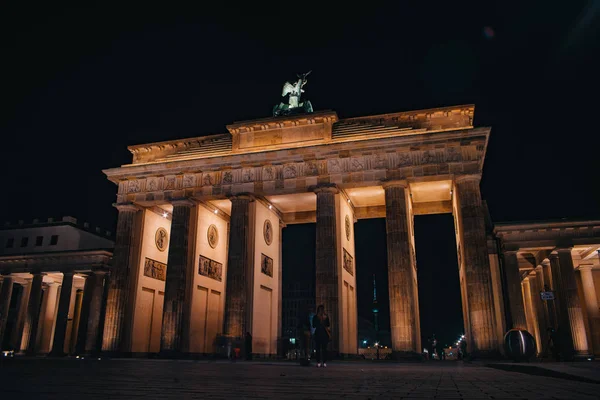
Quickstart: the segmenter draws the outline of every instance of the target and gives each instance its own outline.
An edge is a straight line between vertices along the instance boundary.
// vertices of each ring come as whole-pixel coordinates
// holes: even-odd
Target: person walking
[[[317,367],[326,367],[327,355],[327,346],[331,337],[330,326],[330,321],[328,316],[325,312],[323,305],[319,305],[316,314],[313,318],[313,326],[315,330],[314,337],[316,347]]]

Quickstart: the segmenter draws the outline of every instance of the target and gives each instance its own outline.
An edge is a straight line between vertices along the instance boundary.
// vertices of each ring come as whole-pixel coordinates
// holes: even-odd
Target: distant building
[[[78,224],[75,218],[66,216],[59,220],[49,219],[43,222],[36,220],[29,224],[19,221],[15,226],[7,222],[0,230],[0,273],[3,279],[0,291],[0,344],[3,351],[26,352],[30,354],[67,354],[95,352],[99,350],[106,292],[105,278],[110,265],[114,243],[110,232],[97,228],[91,229],[88,223]]]
[[[309,282],[293,282],[284,286],[282,298],[282,325],[284,338],[288,340],[294,338],[297,342],[302,336],[302,330],[297,328],[302,324],[302,319],[307,317],[306,313],[309,307],[315,307],[315,289],[313,284]]]

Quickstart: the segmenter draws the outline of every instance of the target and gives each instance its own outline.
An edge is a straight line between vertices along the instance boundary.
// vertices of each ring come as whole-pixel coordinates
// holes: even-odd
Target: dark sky
[[[545,2],[404,2],[369,1],[356,8],[349,3],[312,5],[300,2],[226,4],[220,9],[210,1],[193,8],[146,2],[103,2],[66,6],[51,2],[5,2],[0,13],[2,72],[0,76],[0,115],[2,186],[0,221],[70,215],[113,230],[117,214],[111,206],[117,188],[106,180],[100,170],[125,164],[131,160],[127,145],[225,132],[225,125],[234,121],[269,116],[272,106],[280,101],[281,85],[300,72],[313,70],[305,91],[316,110],[333,109],[342,117],[469,103],[476,103],[475,125],[492,127],[481,188],[494,221],[600,217],[597,173],[600,169],[598,153],[598,94],[600,3],[591,1]],[[375,232],[384,240],[384,232],[376,222],[358,222]],[[447,268],[432,258],[430,268]],[[420,267],[429,268],[425,260],[418,259]]]

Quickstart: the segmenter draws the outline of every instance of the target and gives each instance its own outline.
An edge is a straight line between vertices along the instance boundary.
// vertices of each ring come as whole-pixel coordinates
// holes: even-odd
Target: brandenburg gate
[[[113,265],[108,296],[102,348],[104,352],[140,354],[160,351],[166,355],[213,353],[218,338],[241,341],[248,331],[253,337],[253,353],[266,356],[276,354],[281,331],[282,295],[282,230],[289,224],[316,223],[316,304],[324,304],[332,323],[332,351],[341,355],[357,354],[357,310],[356,287],[355,242],[355,221],[367,218],[386,218],[391,330],[393,350],[399,356],[421,353],[417,280],[413,222],[415,215],[443,213],[454,214],[463,314],[470,353],[497,354],[502,342],[501,286],[496,255],[488,251],[483,208],[479,186],[490,127],[473,127],[474,105],[469,105],[342,119],[333,111],[314,112],[299,103],[308,112],[294,113],[276,112],[274,117],[230,124],[224,134],[132,146],[133,163],[103,171],[118,187],[116,207],[119,211]]]

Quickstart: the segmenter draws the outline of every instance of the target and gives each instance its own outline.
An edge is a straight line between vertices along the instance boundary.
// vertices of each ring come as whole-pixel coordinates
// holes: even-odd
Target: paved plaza
[[[456,399],[465,398],[484,399],[600,399],[600,384],[573,381],[499,370],[477,365],[449,362],[408,364],[353,362],[333,362],[325,369],[313,367],[301,367],[293,363],[251,362],[226,362],[153,360],[43,359],[7,359],[0,361],[1,399],[110,399],[125,398],[154,399],[254,398],[309,399],[358,398],[364,399],[385,398],[405,399],[415,398]]]

